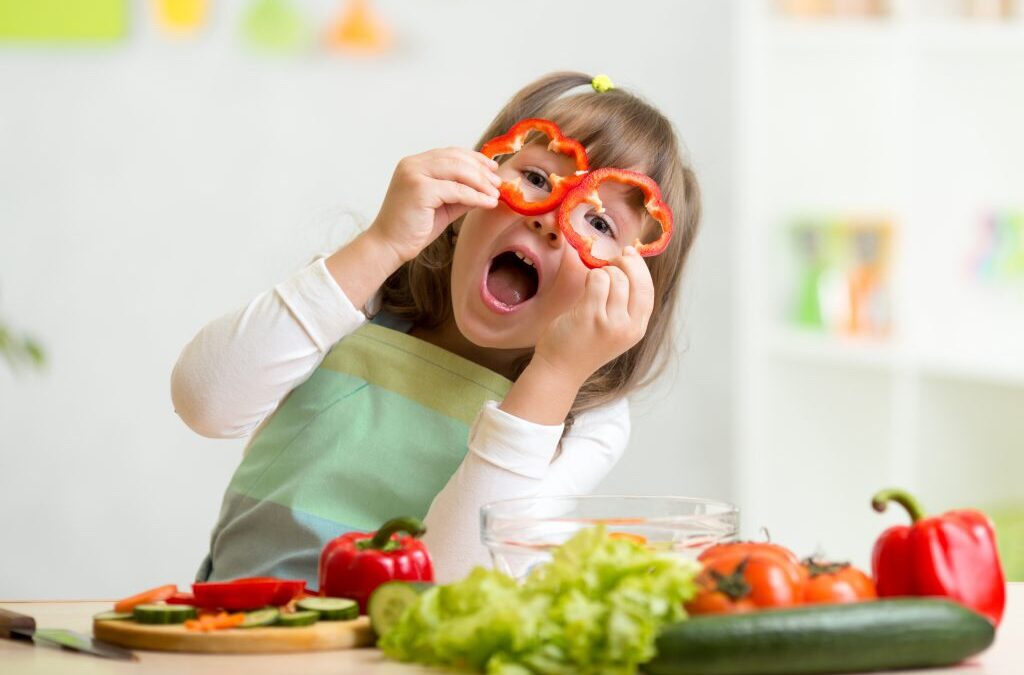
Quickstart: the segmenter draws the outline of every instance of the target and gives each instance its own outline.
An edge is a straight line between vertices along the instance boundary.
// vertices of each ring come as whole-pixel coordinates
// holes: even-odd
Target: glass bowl
[[[592,495],[594,496],[521,498],[488,503],[481,508],[481,526],[482,540],[489,550],[496,569],[521,579],[537,564],[550,560],[552,550],[571,538],[579,530],[603,524],[608,532],[636,539],[653,549],[692,560],[711,545],[736,539],[739,523],[739,511],[735,506],[721,501],[687,497]]]

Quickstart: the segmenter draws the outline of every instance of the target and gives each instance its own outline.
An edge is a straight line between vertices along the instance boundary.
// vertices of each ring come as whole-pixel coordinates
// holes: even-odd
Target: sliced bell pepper
[[[549,120],[538,118],[529,118],[520,121],[513,125],[506,134],[493,138],[483,145],[480,152],[491,159],[497,156],[518,153],[522,148],[529,133],[535,131],[542,133],[550,139],[547,150],[572,157],[576,164],[576,174],[571,176],[549,175],[548,180],[551,186],[551,193],[545,199],[537,201],[526,201],[521,188],[521,179],[503,182],[499,189],[499,197],[511,208],[522,215],[538,215],[546,213],[557,207],[569,189],[578,183],[582,175],[589,170],[589,162],[585,148],[575,139],[564,136],[558,125]]]
[[[637,188],[644,194],[644,207],[650,216],[661,225],[662,231],[658,239],[645,245],[638,238],[633,246],[641,256],[648,257],[658,255],[666,249],[673,233],[673,215],[670,207],[662,200],[660,188],[652,178],[634,171],[605,167],[589,173],[565,195],[557,215],[557,222],[564,236],[579,253],[586,267],[595,268],[606,266],[610,262],[592,255],[594,239],[585,237],[576,231],[571,222],[572,212],[580,205],[588,202],[603,212],[603,205],[598,193],[600,186],[607,181],[613,181]]]
[[[433,582],[434,576],[431,558],[423,542],[418,539],[426,530],[417,518],[406,517],[389,520],[376,533],[350,532],[329,541],[321,553],[319,569],[320,594],[329,597],[343,597],[358,601],[362,613],[366,613],[369,597],[376,588],[385,582],[395,580]],[[407,536],[398,536],[399,532],[406,532]]]
[[[998,626],[1004,611],[1006,585],[991,522],[983,513],[971,509],[953,510],[938,516],[926,517],[915,499],[903,490],[887,489],[876,493],[871,504],[878,513],[884,511],[891,500],[906,508],[912,520],[911,526],[898,525],[884,531],[874,546],[872,565],[879,596],[944,596],[957,601],[987,617]]]
[[[197,582],[192,585],[196,607],[240,611],[251,610],[269,606],[283,606],[305,591],[305,580],[287,580],[270,577],[244,578],[226,582]]]
[[[196,606],[195,596],[191,593],[177,592],[165,600],[167,604]]]

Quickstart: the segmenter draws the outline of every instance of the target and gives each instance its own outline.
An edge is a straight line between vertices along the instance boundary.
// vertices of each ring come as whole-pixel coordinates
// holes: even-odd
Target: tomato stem
[[[732,601],[737,601],[750,595],[752,589],[748,582],[744,579],[744,574],[749,558],[745,558],[739,563],[731,574],[724,574],[715,570],[710,570],[711,575],[716,585],[717,590],[729,597]]]

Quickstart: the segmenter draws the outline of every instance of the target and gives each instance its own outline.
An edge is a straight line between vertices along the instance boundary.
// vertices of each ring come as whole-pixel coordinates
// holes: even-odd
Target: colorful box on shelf
[[[1024,210],[1016,211],[995,211],[982,219],[979,250],[971,262],[972,271],[977,278],[986,282],[999,283],[1017,283],[1024,282]]]
[[[791,321],[802,328],[849,335],[882,337],[891,330],[890,275],[893,225],[885,218],[842,218],[812,217],[796,219],[791,227],[796,256]]]

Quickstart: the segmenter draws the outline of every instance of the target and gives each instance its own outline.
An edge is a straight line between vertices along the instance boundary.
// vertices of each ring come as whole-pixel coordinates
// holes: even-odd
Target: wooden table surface
[[[124,662],[101,658],[28,642],[0,639],[0,674],[49,675],[67,673],[78,675],[157,674],[161,673],[198,675],[232,673],[251,675],[298,673],[309,675],[356,673],[363,675],[409,675],[441,672],[437,670],[398,664],[385,660],[376,649],[364,649],[280,655],[202,655],[137,651],[139,662]],[[1010,583],[1006,614],[995,643],[988,651],[966,663],[952,669],[904,671],[919,675],[938,673],[949,675],[1024,675],[1024,583]],[[112,602],[69,601],[65,602],[0,602],[1,607],[33,616],[40,628],[67,628],[91,635],[92,615],[111,608]]]

